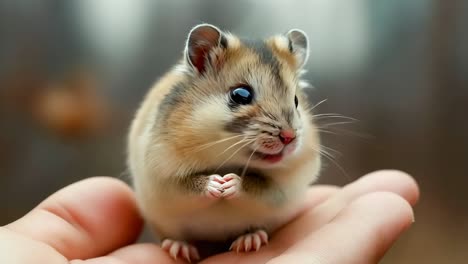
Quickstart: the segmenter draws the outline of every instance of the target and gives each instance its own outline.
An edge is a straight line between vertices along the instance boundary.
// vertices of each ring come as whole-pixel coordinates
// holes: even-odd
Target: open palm
[[[307,198],[307,211],[272,235],[270,243],[259,251],[239,254],[232,252],[228,252],[205,259],[202,263],[210,264],[221,263],[305,263],[325,264],[346,263],[377,263],[403,231],[413,223],[413,212],[411,206],[417,202],[419,195],[418,187],[412,178],[404,173],[396,171],[378,171],[367,175],[343,188],[319,185],[310,188]],[[138,213],[133,193],[129,187],[120,181],[111,178],[95,177],[71,185],[55,193],[22,218],[12,223],[0,228],[0,263],[21,264],[37,263],[60,264],[70,263],[75,264],[148,264],[183,263],[182,260],[174,261],[156,244],[133,244],[141,232],[142,221]]]

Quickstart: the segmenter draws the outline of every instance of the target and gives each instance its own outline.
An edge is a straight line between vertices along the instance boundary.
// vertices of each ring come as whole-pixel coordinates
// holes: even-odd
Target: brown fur
[[[270,232],[296,214],[302,203],[300,198],[309,184],[316,179],[320,167],[319,140],[316,129],[311,120],[306,100],[299,86],[300,69],[297,56],[288,50],[288,36],[276,36],[261,42],[244,42],[231,34],[223,33],[227,41],[227,47],[215,46],[211,48],[206,64],[195,69],[184,59],[177,66],[158,81],[145,98],[133,121],[129,137],[129,165],[141,211],[158,235],[180,240],[189,239],[184,235],[190,230],[191,238],[206,239],[221,239],[244,232],[248,227],[263,226]],[[254,145],[262,146],[259,142],[277,139],[280,127],[298,130],[298,147],[295,153],[286,157],[276,166],[268,166],[255,159],[251,159]],[[235,172],[242,177],[242,196],[231,201],[205,201],[203,194],[210,174]],[[254,103],[230,109],[229,90],[243,85],[250,85],[254,92]],[[242,148],[243,144],[235,145],[242,135],[251,137],[256,140]],[[299,105],[296,110],[294,103],[294,96],[298,97]],[[217,144],[212,143],[218,140],[225,140]]]
[[[272,38],[267,41],[268,46],[270,47],[277,57],[284,61],[290,68],[292,72],[293,71],[299,67],[296,60],[295,59],[291,54],[287,47],[283,47],[282,45],[277,42],[279,42],[277,38]],[[293,75],[293,72],[289,74]]]

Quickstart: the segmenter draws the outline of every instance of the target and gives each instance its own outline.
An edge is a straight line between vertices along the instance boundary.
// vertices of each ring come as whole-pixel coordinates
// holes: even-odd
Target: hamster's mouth
[[[276,163],[282,160],[284,155],[283,150],[276,154],[267,154],[260,152],[255,152],[256,157],[261,160],[265,161],[269,163]]]
[[[291,145],[284,146],[281,150],[276,153],[267,153],[260,151],[256,151],[254,154],[256,159],[259,160],[263,161],[267,163],[274,164],[279,162],[283,160],[283,158],[287,156],[292,154],[297,148],[297,144],[289,144]]]

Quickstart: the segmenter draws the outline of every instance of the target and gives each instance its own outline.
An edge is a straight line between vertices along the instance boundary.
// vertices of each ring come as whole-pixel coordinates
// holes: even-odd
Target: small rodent
[[[308,187],[317,177],[320,169],[319,138],[317,129],[313,122],[300,76],[308,57],[308,38],[304,32],[297,29],[262,40],[245,40],[223,31],[210,24],[201,24],[191,29],[186,42],[183,59],[154,85],[145,98],[132,123],[129,135],[128,163],[140,210],[154,232],[162,241],[162,247],[173,257],[193,261],[201,258],[193,241],[219,241],[232,243],[229,249],[246,252],[256,250],[268,242],[268,236],[299,213],[304,203],[304,195]]]

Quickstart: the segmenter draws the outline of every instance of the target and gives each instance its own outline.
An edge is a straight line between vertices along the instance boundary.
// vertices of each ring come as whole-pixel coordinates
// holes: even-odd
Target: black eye
[[[298,107],[298,99],[296,95],[294,99],[296,108]]]
[[[230,97],[231,101],[237,104],[241,104],[243,105],[250,104],[253,98],[253,92],[251,87],[247,86],[242,86],[240,87],[234,88],[230,93]]]

